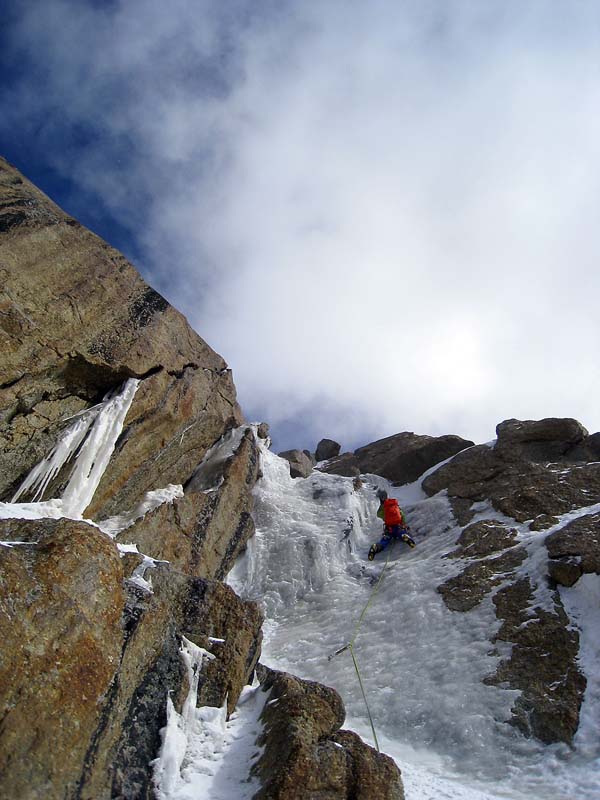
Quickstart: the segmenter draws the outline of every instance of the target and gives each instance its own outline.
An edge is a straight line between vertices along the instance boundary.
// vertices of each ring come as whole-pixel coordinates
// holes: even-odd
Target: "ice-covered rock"
[[[600,505],[600,463],[581,461],[582,443],[591,438],[576,419],[548,419],[536,421],[509,420],[498,425],[498,442],[493,446],[476,446],[459,454],[424,479],[423,487],[430,496],[445,490],[461,524],[473,520],[461,533],[451,557],[465,560],[460,571],[438,587],[449,609],[465,612],[476,607],[485,597],[492,596],[496,614],[502,625],[494,640],[510,643],[511,649],[490,679],[523,692],[513,708],[515,725],[546,742],[574,740],[586,683],[578,662],[579,637],[563,607],[556,585],[573,586],[583,573],[600,572],[598,516]]]

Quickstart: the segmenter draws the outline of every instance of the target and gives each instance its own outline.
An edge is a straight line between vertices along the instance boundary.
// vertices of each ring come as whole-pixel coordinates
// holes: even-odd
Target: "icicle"
[[[70,427],[66,430],[47,456],[34,467],[23,482],[10,502],[14,503],[18,502],[19,498],[29,492],[33,492],[33,502],[40,500],[52,479],[57,475],[64,464],[68,462],[80,446],[96,416],[100,413],[101,408],[95,407],[90,413],[83,415]]]
[[[80,517],[91,501],[108,464],[139,383],[138,379],[128,379],[121,392],[107,395],[103,402],[81,414],[73,425],[65,431],[49,455],[38,464],[29,474],[13,498],[11,503],[16,503],[21,496],[29,492],[34,492],[34,502],[40,500],[52,480],[77,451],[77,459],[61,500],[61,515],[76,518]]]
[[[130,407],[139,384],[138,379],[129,379],[121,393],[107,400],[106,404],[97,416],[89,435],[82,447],[76,462],[75,467],[62,497],[65,515],[81,515],[92,499],[109,462],[117,440],[122,430],[125,418]]]

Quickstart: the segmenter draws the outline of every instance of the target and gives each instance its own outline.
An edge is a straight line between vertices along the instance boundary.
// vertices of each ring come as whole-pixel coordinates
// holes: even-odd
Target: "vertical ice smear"
[[[79,519],[91,501],[109,462],[117,440],[122,430],[124,421],[138,387],[139,379],[129,379],[121,391],[107,396],[103,402],[79,416],[74,424],[65,431],[49,455],[32,470],[13,498],[12,503],[3,505],[22,506],[26,518],[34,518],[37,504],[40,516],[62,516]],[[74,467],[62,497],[48,502],[47,513],[43,513],[45,504],[36,502],[43,494],[50,482],[76,452],[77,456]],[[34,492],[34,503],[18,504],[19,498],[29,492]],[[10,516],[20,516],[17,512]]]
[[[62,518],[81,519],[92,499],[109,462],[140,381],[130,378],[119,392],[113,392],[100,404],[75,416],[77,421],[65,431],[48,456],[35,467],[23,483],[11,503],[0,503],[0,519],[13,518],[27,519]],[[165,503],[170,503],[183,495],[183,486],[170,484],[165,488],[147,492],[139,503],[131,510],[97,523],[85,520],[113,538],[146,514]],[[62,497],[38,502],[52,480],[74,455],[75,463]],[[144,555],[142,563],[135,569],[129,580],[145,590],[152,592],[151,580],[145,578],[146,571],[161,562]],[[121,555],[127,552],[137,552],[137,545],[117,544]],[[23,495],[32,492],[35,502],[25,503],[15,502]]]
[[[490,595],[469,613],[450,612],[435,588],[461,570],[460,562],[442,557],[454,548],[460,529],[456,526],[447,496],[425,498],[418,485],[395,488],[376,476],[365,476],[365,485],[357,491],[351,478],[315,473],[305,479],[290,479],[288,464],[263,448],[261,454],[262,478],[255,489],[255,536],[230,575],[230,583],[244,597],[261,601],[267,615],[262,659],[265,663],[335,687],[344,698],[350,723],[368,742],[372,739],[352,661],[344,652],[329,662],[326,656],[347,642],[384,564],[380,558],[371,563],[366,560],[368,545],[381,535],[374,484],[386,487],[391,496],[398,496],[407,514],[417,546],[414,550],[397,543],[375,602],[370,606],[355,646],[379,739],[410,775],[406,800],[427,800],[440,797],[491,800],[499,797],[538,800],[598,800],[600,787],[591,756],[583,756],[584,766],[576,769],[577,758],[565,745],[547,746],[525,738],[507,722],[517,692],[484,684],[482,680],[493,672],[501,655],[488,639],[499,626]]]
[[[187,667],[189,690],[180,715],[176,710],[169,696],[167,700],[167,724],[162,733],[162,746],[158,757],[154,764],[154,782],[158,800],[196,800],[203,797],[219,800],[250,800],[259,787],[258,779],[250,779],[250,768],[262,751],[255,743],[262,729],[259,719],[268,695],[260,690],[260,686],[244,687],[236,710],[227,722],[226,702],[221,708],[205,707],[197,708],[198,681],[204,660],[215,656],[183,637],[180,653]]]
[[[189,690],[180,715],[176,711],[170,697],[167,698],[167,725],[162,734],[162,744],[158,760],[155,766],[155,780],[159,797],[170,797],[176,785],[181,780],[181,768],[187,751],[188,741],[193,734],[199,679],[204,659],[213,660],[214,655],[196,645],[183,636],[180,653],[187,669]]]
[[[223,470],[227,461],[236,451],[247,428],[245,425],[227,431],[206,453],[204,457],[190,478],[189,487],[191,491],[201,491],[208,492],[217,491],[223,480]]]
[[[152,580],[145,577],[147,570],[155,568],[157,564],[168,564],[168,561],[158,560],[141,553],[139,553],[137,545],[133,543],[127,544],[118,543],[117,548],[122,558],[126,553],[134,553],[142,557],[141,563],[136,566],[128,580],[129,581],[145,591],[152,593]]]
[[[581,722],[575,738],[576,749],[582,754],[593,758],[596,766],[600,773],[600,615],[600,575],[592,574],[584,574],[572,588],[561,587],[560,592],[564,606],[579,633],[580,639],[580,665],[587,679],[587,684],[584,701],[581,711]]]

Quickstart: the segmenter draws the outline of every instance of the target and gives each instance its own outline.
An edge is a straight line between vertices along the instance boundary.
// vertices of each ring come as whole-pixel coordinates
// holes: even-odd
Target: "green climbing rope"
[[[352,658],[364,701],[366,707],[375,744],[378,754],[380,751],[378,740],[372,717],[368,703],[360,672],[354,652],[353,644],[349,644],[349,650]]]
[[[378,591],[382,582],[383,577],[388,566],[393,546],[395,540],[392,539],[384,566],[378,579],[359,618],[352,637],[349,644],[354,644],[355,641],[367,611],[371,603]]]
[[[356,657],[354,651],[354,644],[368,609],[379,589],[385,572],[389,563],[394,540],[391,541],[386,561],[379,577],[360,615],[352,636],[349,642],[341,648],[329,656],[327,660],[331,660],[335,656],[349,649],[352,658],[370,723],[376,748],[379,753],[380,751],[378,740],[374,724]]]

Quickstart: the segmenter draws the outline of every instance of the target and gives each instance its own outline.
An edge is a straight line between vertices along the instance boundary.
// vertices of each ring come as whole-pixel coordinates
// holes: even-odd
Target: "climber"
[[[399,539],[407,544],[412,548],[416,545],[414,539],[409,535],[404,513],[400,508],[397,500],[393,498],[388,498],[386,491],[381,489],[376,493],[381,503],[376,515],[384,520],[384,529],[382,537],[380,541],[372,545],[368,554],[368,560],[373,560],[376,554],[384,550],[393,539]]]

